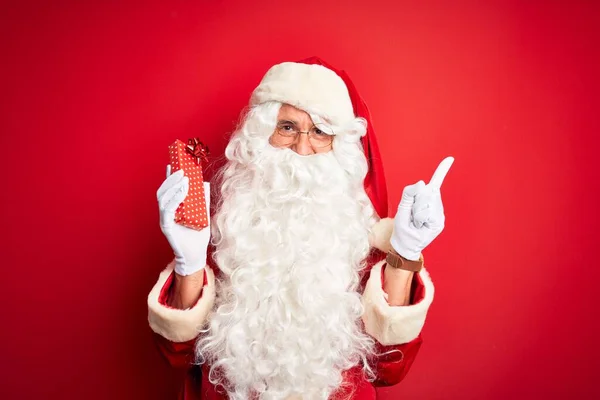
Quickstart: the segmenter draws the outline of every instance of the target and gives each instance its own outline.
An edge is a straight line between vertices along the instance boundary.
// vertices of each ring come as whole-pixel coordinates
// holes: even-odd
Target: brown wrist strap
[[[423,266],[423,257],[421,254],[419,260],[415,261],[406,259],[400,255],[392,248],[388,253],[386,259],[386,263],[390,266],[394,268],[415,272],[419,272]]]

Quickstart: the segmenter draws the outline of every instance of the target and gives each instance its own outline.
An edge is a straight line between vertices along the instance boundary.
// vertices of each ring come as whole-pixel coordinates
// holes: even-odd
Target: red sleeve
[[[165,338],[157,333],[153,332],[154,339],[158,349],[162,356],[168,361],[170,365],[176,368],[189,368],[194,361],[195,353],[195,346],[196,338],[185,342],[173,342]],[[159,298],[159,302],[162,306],[171,308],[169,305],[171,296],[173,291],[174,281],[174,271],[169,277],[161,290]],[[208,283],[206,272],[204,274],[204,285]]]
[[[407,343],[389,346],[385,346],[377,343],[377,355],[374,361],[374,367],[376,375],[376,380],[372,383],[376,386],[389,386],[397,384],[406,376],[412,365],[422,344],[422,339],[420,334],[417,338]],[[425,287],[419,275],[415,273],[413,277],[411,288],[411,300],[410,305],[414,305],[422,301],[425,295]],[[383,282],[383,276],[384,268],[382,268],[382,284]]]
[[[176,343],[170,341],[159,334],[153,332],[155,342],[161,354],[169,363],[172,367],[179,368],[190,367],[194,360],[194,347],[196,340],[194,339],[186,342]]]

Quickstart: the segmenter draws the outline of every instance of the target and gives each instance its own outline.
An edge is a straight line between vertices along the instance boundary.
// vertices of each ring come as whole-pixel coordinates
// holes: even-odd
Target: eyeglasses
[[[308,131],[300,131],[295,124],[288,122],[282,122],[277,125],[276,132],[280,137],[279,143],[283,146],[288,146],[295,142],[300,134],[307,134],[310,144],[315,148],[327,147],[332,144],[335,135],[331,134],[325,133],[324,128],[331,132],[331,128],[326,128],[321,124],[316,124]]]

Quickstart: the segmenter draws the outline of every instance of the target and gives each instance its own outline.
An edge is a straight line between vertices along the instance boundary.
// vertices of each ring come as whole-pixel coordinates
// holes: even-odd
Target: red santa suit
[[[393,220],[387,217],[387,196],[383,171],[368,109],[345,72],[336,70],[319,59],[314,57],[301,62],[307,64],[320,64],[336,72],[343,80],[348,90],[355,115],[365,118],[368,123],[367,133],[361,140],[369,166],[369,170],[365,179],[365,190],[380,218],[373,228],[369,240],[372,249],[359,290],[364,308],[362,319],[365,332],[375,339],[377,344],[376,355],[369,362],[376,376],[375,381],[367,381],[360,364],[343,372],[344,383],[330,398],[362,400],[376,399],[375,387],[395,385],[405,377],[415,359],[422,342],[421,330],[434,295],[434,287],[425,268],[413,276],[409,306],[390,306],[386,301],[383,286],[385,264],[384,257],[390,247],[390,239],[393,227]],[[174,261],[164,269],[148,297],[149,324],[155,336],[158,349],[172,366],[183,369],[185,377],[178,399],[195,400],[226,400],[226,394],[208,380],[208,365],[195,365],[195,343],[200,331],[205,325],[215,301],[215,273],[217,266],[208,264],[205,269],[203,290],[199,299],[195,305],[185,311],[168,307],[174,281]]]

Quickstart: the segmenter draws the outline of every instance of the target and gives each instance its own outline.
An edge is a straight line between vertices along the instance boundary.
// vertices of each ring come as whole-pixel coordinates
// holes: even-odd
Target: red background
[[[425,344],[409,376],[396,388],[383,390],[381,398],[464,399],[597,398],[599,363],[596,286],[599,275],[594,249],[598,241],[598,69],[599,9],[594,2],[362,2],[346,7],[331,1],[177,1],[162,3],[101,2],[7,3],[0,12],[2,99],[0,129],[2,152],[2,254],[0,398],[172,399],[173,378],[153,346],[146,318],[146,295],[172,254],[159,229],[155,192],[163,178],[169,143],[200,134],[219,156],[250,93],[271,64],[316,55],[349,72],[371,109],[387,174],[392,213],[404,185],[429,179],[438,163],[448,154],[457,158],[442,188],[447,217],[447,229],[424,253],[438,292],[424,331]]]

